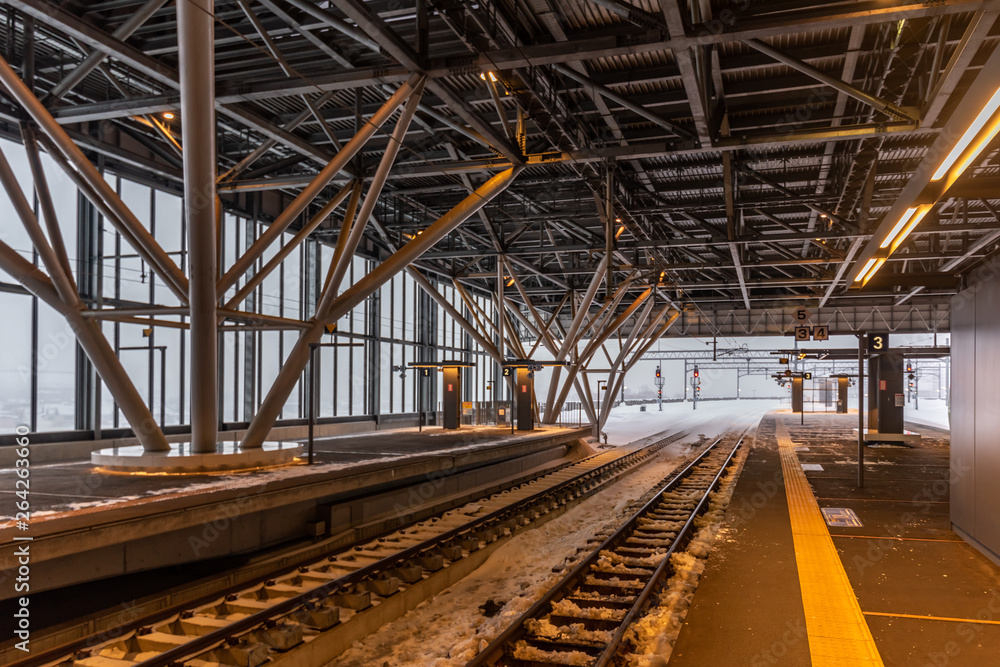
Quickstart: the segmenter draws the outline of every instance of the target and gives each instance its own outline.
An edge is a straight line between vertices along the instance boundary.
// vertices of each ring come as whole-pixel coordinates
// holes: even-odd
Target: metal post
[[[161,428],[165,423],[165,393],[166,383],[165,374],[166,352],[167,347],[165,345],[161,346],[158,346],[161,356],[160,389],[160,422]]]
[[[198,453],[215,452],[218,434],[218,345],[216,281],[218,276],[216,201],[215,182],[216,178],[214,88],[214,0],[188,0],[177,5],[182,132],[184,171],[184,203],[188,232],[190,267],[189,300],[190,304],[191,442],[192,451]]]
[[[313,343],[310,347],[309,376],[310,380],[309,384],[308,399],[309,406],[308,415],[308,464],[313,466],[314,460],[314,434],[316,419],[315,414],[316,404],[315,400],[317,379],[317,369],[316,358],[318,345]]]
[[[514,435],[515,431],[515,408],[517,401],[516,385],[517,381],[517,370],[512,368],[511,375],[511,381],[514,388],[511,395],[510,407],[511,427],[511,435]]]
[[[859,340],[858,357],[858,442],[858,487],[863,489],[864,483],[864,392],[864,356],[866,340],[866,333],[861,333],[857,335]]]

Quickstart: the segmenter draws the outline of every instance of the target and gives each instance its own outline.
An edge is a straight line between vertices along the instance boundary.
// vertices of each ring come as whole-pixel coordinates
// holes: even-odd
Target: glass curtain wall
[[[400,370],[413,361],[453,359],[478,362],[466,375],[465,400],[487,400],[482,368],[489,358],[435,302],[426,297],[408,274],[399,274],[340,320],[334,333],[325,336],[317,355],[317,417],[321,419],[412,413],[417,409],[417,373]],[[10,434],[22,423],[39,433],[127,428],[127,422],[103,382],[93,401],[79,400],[95,380],[63,318],[0,271],[0,305],[8,323],[0,335],[0,434]],[[54,195],[59,222],[76,280],[82,268],[95,287],[86,297],[98,307],[179,306],[178,301],[120,234],[77,195],[73,183],[43,154],[43,163]],[[104,320],[103,330],[151,411],[166,427],[188,424],[189,379],[187,369],[190,340],[183,316],[159,316],[162,325]],[[249,422],[298,336],[298,329],[234,331],[220,331],[220,420],[234,426]],[[310,318],[334,251],[329,245],[308,241],[292,251],[241,305],[244,310],[296,321]],[[187,249],[181,197],[107,172],[105,178],[179,266],[186,271]],[[247,217],[226,212],[221,231],[221,260],[227,268],[250,246],[267,225]],[[40,263],[6,194],[0,191],[0,237],[29,261]],[[31,202],[34,198],[32,178],[22,146],[0,139],[0,144]],[[282,421],[308,418],[307,388],[301,380],[282,409]],[[348,288],[379,264],[373,259],[355,255],[340,290]],[[438,283],[438,290],[471,322],[476,318],[453,286]],[[493,312],[489,296],[471,295],[482,312]],[[257,263],[258,270],[276,254],[274,246]],[[227,302],[246,281],[245,276],[226,295]]]

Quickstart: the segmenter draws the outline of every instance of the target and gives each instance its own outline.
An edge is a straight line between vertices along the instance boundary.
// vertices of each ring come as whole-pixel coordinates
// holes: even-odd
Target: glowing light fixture
[[[516,280],[512,277],[511,276],[509,280],[506,284],[507,287],[510,287],[514,285],[515,281]]]
[[[917,210],[918,207],[914,206],[907,209],[880,245],[880,248],[885,248],[889,246]]]
[[[621,225],[618,229],[615,235],[615,236],[616,241],[625,230],[625,226]]]
[[[910,220],[892,243],[891,251],[893,250],[903,243],[907,236],[931,209],[933,205],[923,205]]]
[[[166,120],[172,120],[175,118],[175,114],[172,112],[167,111],[162,114],[162,117]]]
[[[881,267],[885,262],[887,258],[878,258],[872,267],[864,277],[864,283],[871,279],[874,275]]]
[[[491,71],[487,73],[481,73],[480,78],[485,81],[487,80],[487,74],[491,82],[497,82],[498,80],[495,74]]]
[[[876,258],[872,258],[868,260],[868,261],[857,275],[854,282],[859,282],[863,280],[864,277],[877,260]]]
[[[937,181],[944,177],[998,109],[1000,105],[1000,88],[993,95],[932,176],[931,181]],[[966,155],[962,162],[957,165],[955,176],[960,175],[1000,130],[1000,123],[994,123],[989,132],[980,139]]]

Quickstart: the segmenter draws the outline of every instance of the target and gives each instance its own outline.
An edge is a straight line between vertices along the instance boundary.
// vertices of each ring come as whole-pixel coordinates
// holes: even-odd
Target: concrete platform
[[[287,465],[295,462],[303,449],[303,444],[287,442],[265,442],[260,448],[241,450],[236,442],[220,442],[213,453],[195,453],[188,442],[172,445],[169,452],[147,452],[140,446],[115,447],[91,452],[91,462],[103,471],[118,472],[137,472],[167,474],[181,474],[226,471],[246,471]]]
[[[313,536],[377,532],[423,507],[444,504],[530,470],[555,466],[586,454],[581,442],[592,429],[548,427],[513,437],[508,429],[466,428],[456,431],[407,429],[321,439],[315,442],[315,466],[302,461],[279,469],[232,473],[205,473],[180,476],[144,474],[106,474],[92,467],[89,460],[31,466],[32,511],[29,531],[18,531],[12,522],[16,498],[12,487],[0,493],[0,553],[5,561],[13,557],[15,536],[32,536],[32,590],[37,591],[202,560],[249,553]]]
[[[814,584],[801,581],[776,433],[777,420],[783,421],[818,507],[849,509],[860,519],[861,527],[826,527],[844,574],[883,663],[892,666],[946,665],[950,667],[1000,665],[1000,569],[951,530],[949,515],[949,457],[947,436],[939,430],[928,430],[920,443],[908,448],[866,448],[865,488],[856,488],[856,415],[810,415],[801,427],[798,416],[776,411],[763,420],[726,515],[725,527],[710,558],[670,658],[670,667],[689,667],[716,664],[757,666],[776,665],[839,664],[811,653],[803,589]]]

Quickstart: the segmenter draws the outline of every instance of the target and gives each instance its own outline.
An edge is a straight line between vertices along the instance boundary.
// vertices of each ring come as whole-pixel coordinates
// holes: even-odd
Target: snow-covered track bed
[[[82,636],[71,644],[13,663],[13,667],[143,667],[280,665],[322,664],[358,640],[452,584],[473,569],[502,542],[528,528],[558,516],[646,462],[665,447],[689,435],[683,430],[626,453],[616,449],[596,454],[489,497],[399,529],[354,547],[275,572],[266,578],[185,608],[174,608],[115,629]]]
[[[673,574],[672,556],[683,551],[699,527],[699,517],[708,510],[712,496],[735,461],[743,441],[743,437],[726,447],[722,436],[689,463],[658,485],[659,489],[649,501],[468,663],[467,667],[535,667],[572,666],[605,667],[619,663],[627,649],[628,628],[643,617],[654,601],[656,593]]]

